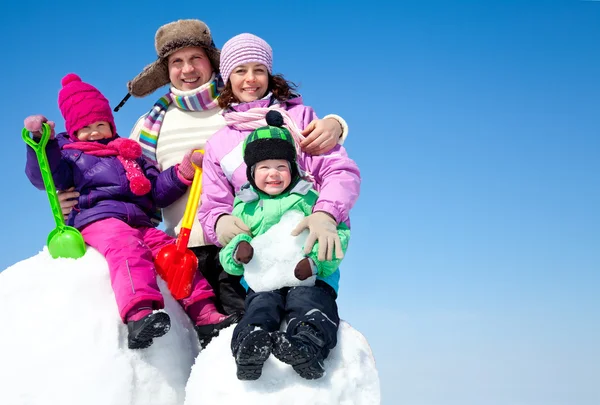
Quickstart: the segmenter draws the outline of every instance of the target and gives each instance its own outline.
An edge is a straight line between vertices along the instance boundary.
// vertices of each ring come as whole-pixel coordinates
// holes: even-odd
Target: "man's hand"
[[[321,155],[327,152],[336,146],[338,143],[342,134],[342,128],[339,122],[333,118],[326,118],[328,119],[316,120],[311,121],[307,127],[302,131],[302,135],[306,137],[300,144],[300,148],[307,153],[314,155]]]
[[[74,206],[78,204],[79,192],[75,191],[74,186],[66,190],[57,192],[60,205],[63,216],[66,221],[70,213]]]

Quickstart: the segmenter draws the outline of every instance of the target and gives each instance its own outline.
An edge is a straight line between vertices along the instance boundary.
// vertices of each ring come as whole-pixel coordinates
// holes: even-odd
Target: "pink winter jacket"
[[[206,144],[203,166],[201,205],[199,209],[198,216],[203,229],[206,243],[220,246],[215,231],[216,222],[221,215],[231,214],[235,195],[247,181],[245,164],[243,160],[242,150],[243,142],[251,130],[240,131],[227,126],[214,134]],[[349,213],[359,195],[361,178],[359,170],[355,162],[348,157],[344,147],[337,145],[325,155],[314,156],[301,152],[298,157],[298,163],[301,169],[312,174],[319,197],[312,211],[324,211],[332,215],[339,223],[344,222],[349,225]],[[312,108],[303,105],[301,97],[297,97],[282,104],[299,128],[303,129],[313,120],[318,118]],[[238,105],[234,110],[242,112],[252,108],[269,106],[270,100],[266,99]]]

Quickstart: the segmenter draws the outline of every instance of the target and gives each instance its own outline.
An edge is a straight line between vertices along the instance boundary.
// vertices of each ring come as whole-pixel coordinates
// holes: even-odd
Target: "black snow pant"
[[[258,326],[267,331],[271,332],[279,330],[281,322],[285,319],[288,323],[286,332],[290,336],[294,336],[298,327],[301,323],[308,324],[320,333],[325,345],[321,349],[323,358],[327,358],[329,351],[337,345],[337,333],[340,322],[336,300],[337,295],[333,288],[321,280],[317,280],[315,286],[286,288],[264,292],[255,292],[250,289],[246,298],[246,311],[244,316],[236,326],[232,339],[232,349],[233,353],[243,338],[252,330],[251,326]]]
[[[206,246],[192,247],[191,249],[198,259],[198,268],[212,287],[216,297],[216,305],[218,310],[222,313],[229,315],[236,313],[243,314],[244,310],[244,302],[246,295],[244,287],[240,284],[241,276],[233,276],[224,271],[219,260],[219,254],[220,248],[214,245],[204,245]]]

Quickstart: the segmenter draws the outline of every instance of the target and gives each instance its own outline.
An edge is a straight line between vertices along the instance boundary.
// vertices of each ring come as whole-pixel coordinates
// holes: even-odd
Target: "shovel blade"
[[[187,249],[183,251],[178,250],[176,244],[173,244],[162,247],[154,259],[154,262],[157,272],[166,283],[173,297],[178,300],[188,297],[191,293],[193,279],[198,267],[198,261],[196,256],[191,250]]]
[[[50,255],[54,258],[70,258],[77,259],[83,257],[86,251],[86,246],[82,235],[76,228],[69,226],[61,226],[63,227],[58,227],[51,231],[48,237],[47,244]]]

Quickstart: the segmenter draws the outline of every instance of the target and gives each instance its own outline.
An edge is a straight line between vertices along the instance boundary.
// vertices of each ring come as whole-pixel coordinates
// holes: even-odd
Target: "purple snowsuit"
[[[159,309],[164,307],[164,301],[157,284],[153,259],[160,248],[175,240],[156,228],[151,219],[156,209],[167,206],[179,198],[186,192],[189,182],[178,176],[177,165],[161,172],[142,157],[136,160],[152,185],[151,192],[142,196],[137,196],[130,189],[125,169],[116,156],[99,157],[73,149],[61,149],[62,145],[71,142],[66,133],[62,133],[48,143],[46,151],[52,175],[57,189],[66,189],[73,186],[80,194],[77,204],[68,217],[67,224],[76,227],[81,231],[86,243],[99,251],[107,259],[113,289],[121,317],[125,322],[128,312],[147,306]],[[198,271],[193,282],[192,294],[180,302],[194,321],[201,309],[195,303],[212,298],[214,294],[210,286]],[[32,148],[27,147],[26,175],[36,188],[45,189],[35,153]]]

